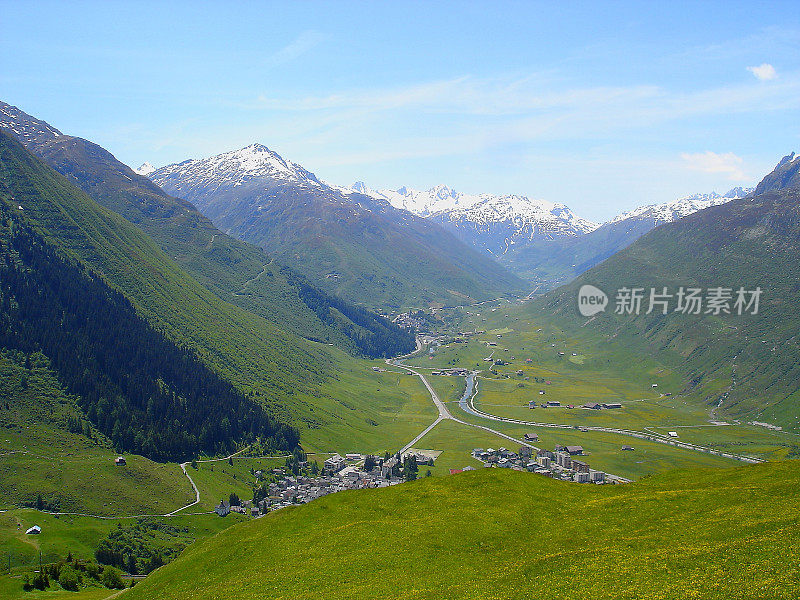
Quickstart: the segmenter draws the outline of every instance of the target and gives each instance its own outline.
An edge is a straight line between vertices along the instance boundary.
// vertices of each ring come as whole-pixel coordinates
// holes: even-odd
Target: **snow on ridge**
[[[146,161],[146,162],[139,166],[138,168],[134,169],[134,173],[135,172],[140,175],[147,176],[151,173],[155,171],[156,169],[152,164]]]
[[[652,218],[657,224],[670,222],[706,208],[723,204],[735,199],[741,198],[752,192],[754,188],[734,188],[724,195],[720,195],[714,192],[690,195],[667,203],[647,205],[622,213],[613,218],[609,223],[617,223],[623,220]]]
[[[59,131],[45,122],[31,117],[25,113],[13,106],[0,102],[0,128],[10,129],[18,138],[28,140],[44,137],[46,139],[54,139],[64,135]]]
[[[171,175],[180,174],[182,179],[196,182],[203,181],[214,181],[218,184],[229,184],[237,186],[254,179],[268,179],[317,186],[321,185],[316,176],[299,165],[283,158],[277,153],[263,145],[255,143],[245,147],[203,159],[192,159],[163,167],[152,172],[150,177],[156,182]]]
[[[506,223],[520,229],[533,225],[555,232],[574,235],[589,232],[597,228],[597,224],[576,217],[566,205],[515,194],[500,195],[488,194],[464,194],[444,185],[438,185],[424,191],[416,190],[404,186],[396,190],[373,190],[368,188],[360,181],[343,190],[350,193],[356,192],[387,201],[396,208],[403,209],[425,218],[433,217],[453,223],[470,222],[480,226],[485,226],[494,223]]]

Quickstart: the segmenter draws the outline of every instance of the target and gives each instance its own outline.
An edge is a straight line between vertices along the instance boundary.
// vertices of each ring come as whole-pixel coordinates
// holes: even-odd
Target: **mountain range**
[[[552,289],[569,281],[628,246],[644,234],[665,223],[669,223],[709,207],[716,206],[747,195],[752,189],[735,188],[724,194],[696,194],[662,204],[646,205],[619,215],[586,234],[556,238],[551,240],[537,240],[524,246],[516,246],[500,260],[511,269],[532,282],[540,292]]]
[[[364,194],[388,201],[394,206],[435,221],[466,243],[478,250],[490,254],[516,274],[533,283],[536,289],[544,291],[566,282],[623,248],[651,229],[702,209],[744,196],[753,189],[734,188],[724,195],[713,193],[692,195],[662,204],[645,205],[620,214],[602,225],[577,217],[568,206],[518,195],[464,194],[441,184],[424,191],[408,188],[373,190],[360,181],[347,188],[340,188],[346,193]]]
[[[433,221],[395,207],[385,199],[356,192],[349,193],[321,181],[311,172],[262,145],[254,144],[244,148],[204,159],[189,160],[159,168],[148,175],[153,181],[169,193],[192,202],[224,232],[263,248],[280,261],[291,264],[325,289],[369,307],[385,309],[398,309],[405,306],[426,307],[434,303],[450,304],[484,300],[524,291],[527,285],[488,256],[473,249]]]

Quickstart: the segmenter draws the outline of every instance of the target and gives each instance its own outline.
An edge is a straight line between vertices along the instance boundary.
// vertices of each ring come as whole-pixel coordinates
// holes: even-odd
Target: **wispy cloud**
[[[735,154],[730,152],[722,154],[707,151],[700,153],[682,153],[681,156],[687,167],[692,170],[712,174],[723,174],[733,181],[744,181],[748,179],[742,170],[743,159]]]
[[[764,63],[758,66],[750,66],[746,69],[751,72],[755,77],[761,81],[773,80],[777,78],[777,73],[774,67],[768,63]]]
[[[233,104],[237,110],[261,112],[269,122],[269,138],[279,137],[303,149],[323,166],[366,164],[416,158],[461,156],[504,147],[520,149],[531,144],[606,141],[643,131],[647,136],[656,127],[692,119],[800,108],[800,73],[787,73],[767,87],[754,81],[690,91],[675,91],[656,85],[604,86],[571,88],[549,77],[546,81],[539,76],[480,78],[468,75],[402,86],[344,90],[333,94],[287,97],[264,94],[249,102]],[[727,168],[715,171],[735,180],[743,176],[741,169],[734,170],[728,156]],[[722,164],[706,157],[704,164],[694,159],[692,164],[708,173]]]
[[[264,62],[267,67],[276,67],[293,61],[308,52],[321,43],[326,39],[326,35],[314,30],[308,30],[303,32],[291,42],[265,58]]]

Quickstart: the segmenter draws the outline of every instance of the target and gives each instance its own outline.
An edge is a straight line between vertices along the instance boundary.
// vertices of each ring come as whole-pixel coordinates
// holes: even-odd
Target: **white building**
[[[326,471],[333,472],[337,472],[346,466],[346,459],[338,454],[334,454],[334,455],[324,461],[324,467]]]

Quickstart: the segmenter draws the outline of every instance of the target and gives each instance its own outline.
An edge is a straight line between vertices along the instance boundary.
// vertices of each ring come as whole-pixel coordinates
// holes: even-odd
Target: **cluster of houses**
[[[610,409],[621,409],[623,404],[616,402],[609,402],[607,403],[588,403],[581,406],[580,408],[593,410]],[[528,402],[528,409],[534,409],[538,407],[544,408],[561,407],[561,403],[558,401],[550,401],[542,402],[537,405],[536,401],[532,400]],[[567,403],[566,408],[574,410],[575,406]],[[538,395],[545,395],[545,390],[540,390]]]
[[[521,471],[524,470],[557,479],[582,483],[590,483],[601,484],[618,481],[615,479],[609,479],[604,472],[590,468],[588,464],[576,457],[583,456],[583,448],[579,446],[566,446],[556,445],[553,451],[542,449],[537,450],[528,445],[522,445],[516,453],[503,447],[497,450],[491,448],[485,449],[477,448],[472,451],[472,456],[488,467],[507,468]],[[528,434],[534,438],[536,434]]]
[[[469,370],[461,368],[452,368],[450,369],[446,369],[439,371],[432,371],[431,375],[438,376],[436,375],[445,376],[458,376],[465,377],[469,375]]]
[[[336,454],[325,460],[323,475],[318,477],[285,475],[275,482],[268,484],[269,495],[255,504],[251,501],[241,501],[240,506],[231,506],[230,501],[224,500],[213,510],[220,516],[227,516],[231,511],[258,517],[268,512],[298,504],[302,504],[332,493],[348,490],[389,487],[403,482],[404,479],[393,474],[394,468],[398,462],[395,457],[379,462],[369,471],[353,463],[364,459],[361,454],[348,454],[344,457]]]

